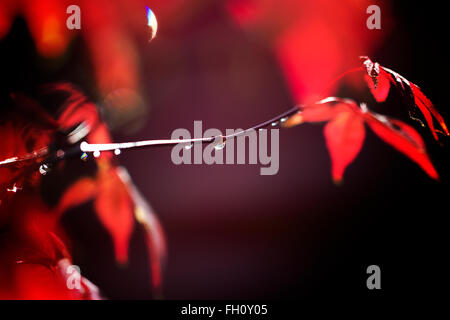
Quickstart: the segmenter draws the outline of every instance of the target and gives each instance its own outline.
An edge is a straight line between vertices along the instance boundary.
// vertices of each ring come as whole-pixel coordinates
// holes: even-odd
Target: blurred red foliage
[[[68,290],[66,269],[72,262],[65,244],[68,240],[58,225],[61,215],[70,208],[92,199],[99,219],[111,236],[118,263],[126,263],[128,256],[128,242],[135,221],[144,226],[151,264],[152,283],[155,288],[160,288],[165,248],[164,238],[158,221],[123,169],[116,165],[111,153],[105,152],[95,160],[98,169],[94,177],[82,177],[67,189],[55,207],[48,207],[39,196],[40,176],[35,163],[26,162],[9,165],[5,161],[25,156],[33,152],[45,152],[52,142],[56,130],[67,130],[82,123],[90,130],[86,140],[93,143],[105,143],[111,141],[108,129],[99,116],[96,106],[70,85],[61,84],[44,89],[51,92],[62,91],[69,95],[58,118],[54,119],[39,108],[34,101],[18,96],[15,103],[35,116],[27,119],[17,115],[0,123],[0,159],[5,165],[0,166],[0,227],[6,230],[2,235],[2,248],[0,252],[0,298],[41,299],[51,298],[66,299],[99,298],[98,290],[82,277],[82,289]],[[353,62],[354,57],[371,53],[389,30],[389,8],[382,1],[383,33],[365,28],[366,10],[371,1],[287,0],[227,0],[225,6],[234,22],[272,49],[279,62],[295,99],[307,105],[300,114],[287,121],[287,126],[305,122],[327,122],[324,133],[332,161],[332,177],[337,182],[341,182],[346,167],[357,157],[365,138],[366,123],[378,136],[417,163],[431,178],[438,179],[437,174],[426,153],[424,142],[414,129],[402,122],[384,117],[360,108],[352,100],[330,99],[312,105],[324,92],[328,95],[333,92],[326,85]],[[22,15],[26,21],[39,53],[48,58],[59,57],[67,51],[74,36],[82,36],[87,45],[94,68],[97,85],[103,98],[123,88],[131,100],[140,89],[139,73],[140,57],[134,37],[148,39],[145,4],[151,6],[161,20],[175,24],[204,4],[207,0],[187,1],[178,0],[134,1],[81,0],[76,3],[81,7],[82,25],[80,30],[68,30],[65,25],[67,16],[66,9],[74,1],[64,0],[5,0],[0,3],[0,39],[6,35],[15,16]],[[365,77],[376,100],[383,101],[387,96],[391,85],[400,86],[400,92],[411,90],[414,105],[419,108],[435,136],[432,114],[437,119],[444,131],[448,132],[441,117],[418,87],[384,68],[376,74],[371,73],[375,66],[369,61],[370,66]],[[134,103],[121,102],[122,108],[131,108]]]
[[[55,141],[56,131],[64,132],[81,124],[88,129],[86,139],[93,143],[104,143],[111,142],[107,127],[100,119],[95,105],[89,102],[78,90],[67,84],[46,86],[42,91],[46,94],[64,93],[67,98],[60,108],[59,117],[53,120],[36,102],[20,95],[13,95],[22,98],[13,100],[21,105],[17,110],[27,110],[33,113],[34,118],[26,117],[27,112],[14,113],[0,122],[0,130],[2,137],[0,144],[1,173],[0,222],[1,233],[0,266],[0,297],[11,299],[62,299],[99,298],[96,288],[85,279],[81,277],[82,288],[75,290],[67,287],[67,267],[71,265],[71,256],[65,245],[69,240],[60,227],[60,220],[64,212],[89,200],[94,198],[94,207],[100,221],[110,234],[114,244],[117,262],[122,264],[127,262],[129,240],[135,220],[142,225],[145,232],[151,260],[152,287],[156,290],[160,290],[162,269],[165,253],[165,243],[162,230],[157,219],[146,202],[139,194],[124,170],[118,167],[111,154],[106,152],[95,159],[98,169],[95,177],[81,177],[66,190],[56,206],[50,208],[40,197],[41,176],[39,172],[40,161],[44,159]],[[59,164],[52,170],[61,170],[64,164]],[[42,154],[35,151],[41,150]],[[20,158],[24,160],[16,162]]]
[[[284,72],[294,98],[301,103],[310,103],[317,100],[318,96],[336,75],[347,69],[353,62],[354,57],[364,54],[368,55],[381,43],[383,36],[389,32],[390,24],[390,14],[389,7],[383,2],[377,3],[382,9],[382,33],[378,30],[367,30],[366,25],[366,8],[373,3],[367,0],[360,1],[348,0],[341,1],[319,0],[306,0],[302,1],[290,0],[277,1],[273,0],[227,0],[228,8],[231,15],[237,23],[250,32],[256,34],[273,49]],[[327,96],[334,93],[328,91]]]
[[[372,3],[367,0],[361,1],[347,0],[338,2],[327,0],[227,0],[225,4],[225,8],[237,25],[256,36],[274,51],[284,72],[295,99],[300,102],[312,102],[331,80],[351,64],[355,56],[370,54],[382,40],[383,34],[389,33],[390,23],[389,7],[383,2],[379,3],[382,8],[382,31],[366,29],[366,8]],[[134,38],[149,38],[149,33],[146,27],[146,5],[150,6],[158,18],[166,25],[177,25],[204,5],[207,1],[156,0],[152,1],[136,0],[132,1],[80,0],[75,3],[81,7],[82,25],[81,30],[68,30],[65,25],[67,17],[66,8],[74,1],[62,0],[5,0],[0,3],[0,38],[7,33],[15,15],[22,14],[27,21],[39,52],[46,57],[55,57],[63,54],[74,36],[79,34],[86,40],[95,71],[97,83],[103,98],[116,89],[125,88],[139,93],[139,72],[140,56]]]
[[[332,176],[335,183],[341,183],[346,167],[356,158],[362,147],[365,136],[365,129],[364,124],[368,125],[379,137],[415,162],[433,179],[438,179],[438,175],[426,152],[426,148],[423,140],[414,128],[401,121],[393,119],[368,111],[365,105],[359,107],[353,100],[330,97],[313,104],[301,108],[301,112],[288,120],[284,125],[290,127],[307,122],[327,122],[324,128],[324,133],[326,144],[330,154],[332,165]]]

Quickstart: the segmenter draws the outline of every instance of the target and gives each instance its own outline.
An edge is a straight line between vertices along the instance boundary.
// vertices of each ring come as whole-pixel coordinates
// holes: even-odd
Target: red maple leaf
[[[377,102],[381,102],[385,101],[389,93],[390,87],[394,86],[400,94],[404,101],[408,109],[409,115],[411,119],[418,121],[424,126],[421,120],[416,117],[417,109],[421,112],[434,138],[438,140],[437,133],[441,133],[446,135],[450,135],[447,127],[442,117],[433,104],[425,95],[418,86],[396,72],[383,66],[376,62],[373,62],[368,56],[362,56],[363,66],[358,68],[352,69],[339,76],[333,83],[351,73],[358,72],[364,72],[364,78],[372,94]],[[433,117],[437,120],[443,131],[436,130]]]
[[[78,280],[79,286],[70,288],[67,284],[71,275],[67,271],[72,266],[71,257],[62,239],[58,234],[64,236],[59,227],[57,217],[51,209],[44,204],[35,190],[30,187],[16,193],[14,197],[0,207],[0,212],[7,211],[11,212],[6,229],[2,230],[0,257],[0,297],[4,299],[96,299],[100,298],[98,289],[86,279],[79,274],[74,275]]]
[[[438,175],[427,154],[423,140],[414,128],[398,120],[393,119],[368,111],[365,105],[358,106],[356,102],[352,100],[333,97],[329,97],[312,105],[301,108],[300,112],[289,119],[283,125],[289,127],[302,123],[309,122],[327,122],[324,129],[324,133],[327,147],[329,151],[332,163],[332,175],[333,179],[336,183],[340,183],[343,177],[344,172],[347,167],[356,157],[361,149],[365,136],[365,129],[364,124],[368,125],[379,137],[418,164],[428,175],[434,179],[438,179]]]
[[[113,240],[117,262],[122,263],[127,262],[129,241],[135,220],[143,227],[149,252],[152,275],[152,284],[155,290],[158,290],[161,284],[162,265],[165,257],[165,242],[163,232],[156,217],[149,208],[149,206],[137,190],[123,168],[118,168],[112,158],[112,152],[102,152],[100,157],[95,158],[99,169],[95,178],[82,177],[66,190],[57,207],[57,211],[61,214],[69,208],[79,205],[94,198],[94,207],[100,221],[110,234]],[[67,84],[59,84],[48,89],[67,92],[68,98],[58,120],[62,128],[69,128],[82,122],[84,126],[90,129],[85,139],[90,143],[107,143],[111,142],[110,134],[105,124],[101,119],[94,104],[90,103],[79,91]]]
[[[55,120],[35,102],[21,95],[16,95],[14,101],[33,114],[34,118],[21,120],[16,122],[10,118],[4,123],[0,123],[0,131],[3,137],[0,158],[1,185],[0,212],[0,227],[4,223],[8,223],[18,243],[24,244],[8,251],[7,258],[1,260],[11,266],[5,268],[11,272],[3,272],[3,262],[0,266],[0,273],[10,274],[9,278],[20,272],[20,279],[38,275],[44,277],[54,284],[54,296],[42,288],[22,287],[21,280],[14,281],[9,292],[14,297],[29,299],[38,298],[37,293],[42,289],[42,298],[92,298],[99,297],[94,291],[95,286],[86,285],[87,279],[82,279],[84,289],[76,295],[73,291],[66,292],[64,285],[65,278],[61,277],[58,265],[63,259],[70,262],[70,256],[65,248],[64,243],[53,236],[59,229],[59,220],[66,210],[94,198],[95,211],[100,221],[112,237],[118,263],[125,263],[128,258],[128,246],[135,219],[144,228],[149,252],[153,287],[158,291],[161,284],[162,263],[165,255],[165,243],[162,230],[157,219],[132,183],[129,177],[125,179],[124,169],[119,169],[110,152],[104,152],[95,159],[98,169],[95,177],[81,177],[65,191],[57,206],[48,209],[39,198],[37,189],[40,183],[39,164],[54,153],[58,154],[59,147],[55,145],[56,133],[67,132],[66,141],[61,142],[65,147],[78,144],[84,139],[92,143],[106,143],[111,142],[109,130],[99,115],[96,106],[92,103],[79,91],[69,84],[61,83],[56,85],[46,86],[42,92],[66,97]],[[15,265],[16,261],[27,264],[25,267]],[[25,183],[29,185],[22,190]],[[53,170],[59,170],[60,165]],[[20,254],[25,247],[25,253]]]

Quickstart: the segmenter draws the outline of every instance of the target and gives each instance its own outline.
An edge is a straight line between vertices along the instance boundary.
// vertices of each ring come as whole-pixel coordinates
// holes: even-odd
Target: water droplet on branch
[[[226,142],[223,136],[221,136],[217,143],[216,143],[214,147],[216,151],[217,150],[222,150],[225,146]]]
[[[39,168],[39,173],[42,175],[46,175],[49,171],[50,173],[51,169],[49,165],[47,164],[42,164]]]
[[[88,157],[87,153],[84,152],[80,157],[81,160],[86,161]]]

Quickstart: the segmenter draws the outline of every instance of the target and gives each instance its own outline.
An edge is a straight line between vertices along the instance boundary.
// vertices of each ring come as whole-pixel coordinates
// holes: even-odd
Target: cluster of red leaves
[[[418,108],[423,115],[435,139],[438,140],[437,133],[442,133],[446,135],[450,135],[446,125],[442,117],[428,98],[424,94],[419,87],[399,74],[391,70],[380,65],[376,62],[372,62],[370,57],[362,57],[366,73],[365,75],[365,79],[373,95],[377,102],[382,102],[386,100],[391,85],[394,85],[403,98],[408,109],[411,118],[418,121],[418,119],[412,116],[416,113],[414,108]],[[433,115],[442,128],[443,132],[436,130],[434,124]]]
[[[329,97],[314,104],[301,107],[301,111],[286,122],[284,126],[288,127],[307,122],[327,122],[324,128],[324,133],[327,147],[329,151],[332,163],[332,179],[337,183],[341,182],[345,169],[355,159],[362,147],[365,136],[365,123],[376,134],[386,142],[418,164],[431,178],[438,179],[438,175],[427,154],[424,142],[418,132],[412,127],[401,121],[377,114],[369,111],[364,103],[359,106],[354,100]],[[367,83],[375,99],[379,102],[383,101],[387,98],[390,87],[392,83],[404,98],[411,115],[412,110],[417,107],[422,113],[434,137],[438,139],[431,114],[436,118],[446,135],[449,135],[446,125],[441,116],[430,101],[417,86],[397,73],[371,61],[368,57],[363,57],[363,67],[350,70],[350,73],[363,71]],[[343,75],[337,78],[341,79]]]
[[[151,262],[152,284],[157,289],[161,283],[161,272],[165,254],[165,245],[161,227],[149,206],[132,183],[124,168],[117,167],[111,153],[105,152],[96,159],[98,170],[94,177],[81,177],[67,189],[57,205],[51,208],[47,207],[37,194],[41,178],[37,173],[36,161],[42,159],[47,153],[55,130],[70,130],[75,127],[84,129],[67,136],[69,143],[78,143],[85,138],[92,143],[107,143],[111,141],[108,129],[99,116],[96,106],[88,101],[82,94],[66,83],[44,89],[51,92],[64,92],[68,97],[57,119],[53,119],[34,102],[20,95],[15,97],[16,103],[27,112],[38,118],[31,122],[19,117],[0,124],[2,138],[0,152],[0,177],[1,194],[0,203],[0,241],[7,243],[0,252],[0,298],[67,298],[81,299],[99,298],[98,290],[88,281],[81,277],[82,286],[75,290],[67,288],[67,269],[72,261],[64,243],[64,235],[58,224],[62,214],[69,209],[92,199],[99,219],[112,237],[117,261],[122,264],[128,260],[128,244],[135,220],[144,227]],[[288,127],[307,122],[326,122],[324,134],[332,162],[332,175],[335,182],[340,182],[348,165],[356,158],[364,143],[366,125],[379,137],[415,162],[433,179],[438,179],[438,175],[427,154],[424,141],[414,128],[401,121],[370,112],[364,104],[359,105],[351,99],[330,97],[304,107],[283,124]],[[443,119],[418,87],[398,74],[364,57],[364,66],[353,71],[364,71],[365,78],[376,100],[385,101],[392,83],[406,100],[409,109],[417,108],[421,111],[433,134],[437,138],[432,115],[437,119],[445,134],[449,134]]]
[[[111,141],[107,127],[100,119],[96,106],[88,101],[82,94],[66,83],[47,87],[44,91],[64,93],[68,97],[62,107],[57,119],[53,119],[34,102],[22,96],[16,96],[15,100],[19,107],[34,114],[35,120],[10,118],[0,125],[2,136],[0,155],[0,174],[1,197],[0,202],[0,233],[2,244],[0,264],[0,298],[39,299],[47,298],[74,299],[99,298],[98,290],[81,276],[81,289],[68,289],[66,269],[72,262],[63,240],[65,236],[58,224],[62,214],[69,209],[92,199],[99,220],[110,234],[112,238],[118,263],[125,263],[128,258],[128,244],[135,220],[141,225],[146,232],[151,266],[152,284],[157,291],[161,284],[162,263],[165,255],[165,244],[162,230],[151,209],[133,185],[125,170],[117,166],[110,153],[104,153],[96,159],[98,169],[95,177],[82,177],[67,189],[56,206],[50,208],[40,199],[38,190],[41,182],[37,161],[45,156],[57,130],[62,131],[81,126],[85,129],[85,135],[79,135],[78,140],[83,138],[92,143],[107,143]],[[71,143],[80,143],[72,140]]]

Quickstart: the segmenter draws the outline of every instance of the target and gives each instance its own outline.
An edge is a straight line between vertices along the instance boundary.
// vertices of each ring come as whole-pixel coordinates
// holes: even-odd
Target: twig
[[[53,163],[60,160],[90,152],[96,153],[108,151],[132,149],[140,148],[168,146],[174,145],[182,143],[188,145],[198,142],[205,143],[209,143],[213,142],[217,139],[229,140],[239,136],[244,135],[251,131],[265,128],[285,121],[291,116],[300,111],[298,107],[294,107],[289,110],[271,119],[250,128],[229,135],[223,136],[222,135],[204,138],[184,139],[169,139],[147,140],[131,142],[117,143],[91,144],[84,141],[80,144],[76,145],[64,150],[59,149],[51,154],[47,148],[27,154],[21,157],[14,157],[0,161],[0,167],[5,166],[13,166],[28,161],[36,163],[44,164],[49,162]]]

